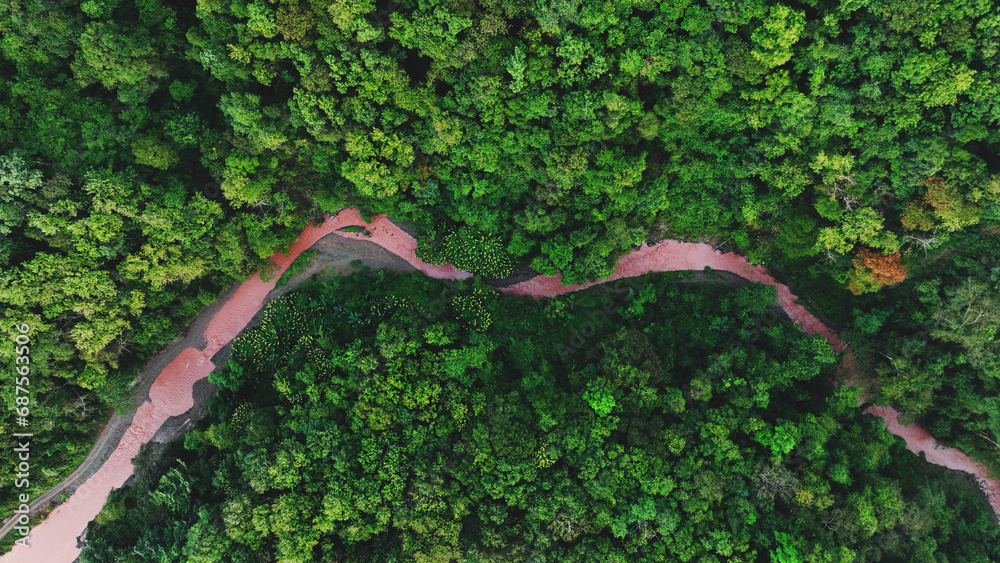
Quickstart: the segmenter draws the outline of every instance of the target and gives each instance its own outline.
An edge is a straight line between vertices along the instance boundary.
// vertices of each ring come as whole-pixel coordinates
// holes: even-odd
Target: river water
[[[332,233],[349,238],[372,241],[404,259],[426,275],[440,279],[463,279],[471,276],[450,266],[429,265],[416,258],[417,241],[382,215],[367,224],[355,209],[348,209],[325,221],[321,227],[308,226],[292,246],[288,255],[277,253],[270,259],[278,266],[271,281],[265,282],[256,274],[239,286],[208,324],[204,332],[205,348],[186,348],[162,370],[149,391],[149,400],[139,407],[130,426],[109,459],[42,523],[30,531],[28,549],[18,546],[0,559],[0,563],[70,563],[78,557],[77,539],[101,510],[111,490],[121,487],[133,473],[132,461],[142,445],[150,440],[166,419],[187,412],[193,405],[192,387],[196,381],[209,375],[215,369],[210,358],[240,333],[259,310],[280,276],[297,257],[321,238]],[[776,282],[764,268],[752,265],[744,257],[731,253],[720,253],[707,244],[666,240],[652,246],[644,246],[620,259],[614,275],[606,281],[661,271],[714,269],[731,272],[750,280],[775,286],[781,308],[808,334],[821,334],[838,352],[846,347],[837,335],[801,305],[786,286]],[[987,479],[985,467],[975,463],[959,450],[940,447],[927,431],[915,425],[902,427],[896,419],[898,413],[890,407],[871,407],[865,412],[883,418],[889,431],[905,440],[909,451],[925,453],[929,462],[976,475],[995,512],[1000,515],[1000,482]],[[563,286],[557,277],[539,276],[500,291],[508,294],[546,297],[586,288],[596,284]],[[335,232],[346,226],[364,226],[370,234]]]

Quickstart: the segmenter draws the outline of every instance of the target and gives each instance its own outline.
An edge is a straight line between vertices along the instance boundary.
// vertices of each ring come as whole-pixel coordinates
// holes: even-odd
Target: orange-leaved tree
[[[976,194],[971,194],[971,198],[961,193],[958,187],[937,177],[933,177],[920,182],[919,186],[925,186],[927,190],[922,200],[912,200],[902,214],[901,221],[905,228],[913,230],[942,230],[953,232],[975,224],[979,221],[982,208],[971,200],[976,198]]]
[[[899,251],[888,255],[867,249],[861,249],[855,256],[853,261],[854,269],[850,274],[849,289],[856,295],[868,292],[874,292],[884,286],[896,284],[904,280],[907,275],[907,268],[903,265]]]

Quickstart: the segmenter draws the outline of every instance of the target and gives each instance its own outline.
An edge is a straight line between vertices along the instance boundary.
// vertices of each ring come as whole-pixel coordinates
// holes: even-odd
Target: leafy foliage
[[[432,264],[450,263],[458,269],[471,272],[489,278],[504,278],[513,272],[513,259],[496,237],[466,228],[446,233],[441,243],[430,248],[422,247],[418,248],[418,257]]]
[[[210,406],[211,416],[185,440],[186,452],[133,489],[114,493],[111,506],[127,506],[125,513],[91,530],[81,562],[119,561],[148,546],[162,561],[203,560],[368,561],[535,560],[578,561],[754,561],[770,557],[783,561],[921,560],[939,553],[958,560],[995,559],[1000,531],[979,496],[945,470],[918,461],[872,417],[857,414],[856,392],[827,383],[837,358],[822,337],[807,337],[791,324],[760,321],[777,299],[771,286],[738,289],[674,284],[675,275],[648,275],[638,282],[651,290],[642,312],[629,315],[628,288],[619,282],[542,302],[497,297],[483,301],[494,321],[481,332],[458,329],[447,308],[433,312],[443,290],[472,296],[480,286],[463,283],[446,286],[418,275],[382,276],[379,290],[394,297],[371,309],[377,320],[360,328],[337,322],[342,310],[369,310],[374,288],[367,277],[338,278],[285,297],[248,336],[267,326],[276,336],[274,361],[259,364],[252,356],[234,360],[213,377],[226,382]],[[567,332],[589,340],[565,355],[550,345],[565,340]]]
[[[870,291],[875,291],[884,286],[899,283],[906,279],[907,269],[901,262],[901,256],[899,252],[887,255],[862,248],[856,255],[853,262],[856,269],[852,273],[851,281],[849,287],[853,294],[858,294]]]
[[[989,322],[964,332],[952,307],[984,286],[995,292],[995,254],[978,237],[1000,224],[998,13],[996,2],[875,0],[789,4],[771,0],[671,2],[539,2],[427,0],[423,2],[201,1],[183,8],[156,0],[91,0],[56,4],[32,1],[0,5],[0,318],[33,325],[33,360],[53,379],[33,390],[47,405],[39,416],[65,431],[37,444],[52,474],[40,477],[40,488],[69,473],[98,411],[124,405],[134,373],[227,285],[245,278],[298,233],[305,219],[351,206],[409,221],[422,234],[424,256],[490,277],[503,277],[518,261],[570,284],[609,277],[620,257],[641,243],[666,237],[718,241],[786,274],[842,330],[855,326],[854,309],[862,313],[856,351],[874,370],[890,374],[875,385],[913,417],[927,416],[936,433],[995,465],[1000,422]],[[465,326],[489,330],[497,320],[487,305],[462,296]],[[337,317],[345,326],[364,327],[375,321],[371,303]],[[565,538],[585,532],[568,507],[551,524]],[[196,535],[210,545],[216,513],[206,513]],[[792,543],[776,552],[811,557],[815,550]],[[698,397],[718,397],[715,383],[694,388]],[[137,551],[154,561],[160,549],[144,543]],[[884,323],[872,323],[873,310],[895,311]],[[635,301],[629,321],[652,306]],[[454,233],[435,240],[442,225],[455,225]],[[903,264],[910,268],[909,281],[896,285]],[[728,333],[721,317],[712,331]]]

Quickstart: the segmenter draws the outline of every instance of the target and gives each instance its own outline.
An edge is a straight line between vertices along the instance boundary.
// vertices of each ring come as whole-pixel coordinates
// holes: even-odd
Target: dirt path
[[[140,386],[150,385],[143,396],[149,397],[128,420],[112,421],[78,471],[76,479],[69,479],[36,500],[52,499],[86,478],[65,503],[55,509],[43,523],[33,529],[29,538],[32,549],[16,548],[1,558],[0,563],[23,562],[70,563],[80,554],[77,538],[99,512],[112,489],[121,487],[133,472],[132,460],[142,444],[152,439],[166,440],[182,434],[196,420],[199,409],[213,389],[201,383],[227,352],[227,345],[252,321],[267,301],[288,292],[309,276],[324,271],[331,275],[344,274],[355,259],[376,267],[421,272],[438,279],[464,279],[471,275],[448,266],[427,265],[415,257],[416,240],[382,215],[365,224],[355,209],[349,209],[326,221],[321,227],[308,226],[292,246],[289,257],[278,253],[270,259],[277,265],[274,279],[264,283],[257,274],[225,294],[192,322],[188,337],[173,344],[151,362],[140,378]],[[775,281],[766,270],[733,253],[722,254],[706,244],[666,240],[651,246],[644,245],[621,259],[611,280],[636,276],[655,271],[703,270],[706,266],[754,281],[776,286],[780,307],[807,333],[821,334],[840,352],[845,346],[838,336],[804,308],[786,286]],[[931,453],[941,450],[926,431],[915,426],[901,428],[890,410],[869,408],[867,412],[885,418],[888,430],[904,438],[911,451],[924,451],[933,463]],[[499,290],[514,295],[551,296],[596,285],[563,286],[557,277],[538,276]],[[1000,483],[985,478],[985,469],[957,450],[947,452],[947,466],[976,474],[995,511],[1000,513]],[[276,291],[275,282],[298,255],[329,235],[364,244],[345,244],[335,239],[319,244],[320,253],[307,270]],[[337,231],[346,226],[365,226],[368,234]]]

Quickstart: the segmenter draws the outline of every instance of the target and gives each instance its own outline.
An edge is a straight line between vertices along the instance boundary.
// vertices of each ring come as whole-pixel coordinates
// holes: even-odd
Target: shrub
[[[435,264],[449,263],[458,269],[489,278],[502,278],[512,274],[514,267],[513,259],[503,246],[497,236],[466,228],[457,231],[453,230],[448,232],[439,243],[427,248],[421,246],[417,251],[417,256],[428,263]]]

